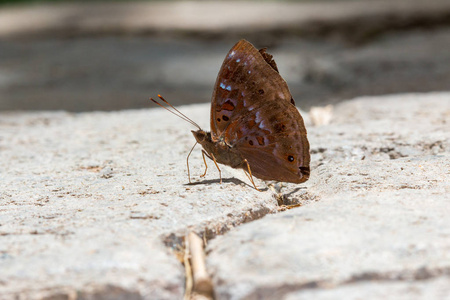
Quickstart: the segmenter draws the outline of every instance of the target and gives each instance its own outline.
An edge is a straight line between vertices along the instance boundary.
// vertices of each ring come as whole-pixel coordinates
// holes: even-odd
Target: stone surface
[[[450,139],[449,123],[450,115],[450,94],[400,95],[379,98],[361,98],[337,105],[330,125],[309,128],[313,167],[310,180],[302,187],[288,185],[279,188],[280,196],[291,202],[301,202],[303,206],[241,226],[214,240],[209,245],[208,267],[213,277],[217,299],[339,299],[382,298],[395,299],[402,294],[410,299],[424,299],[428,296],[439,296],[434,299],[448,299],[450,292],[448,277],[450,273],[450,157],[449,153]],[[377,293],[369,293],[377,288]]]
[[[286,298],[291,299],[315,297],[319,299],[381,296],[390,299],[402,294],[415,298],[436,297],[444,299],[449,292],[450,256],[449,206],[450,184],[449,129],[450,93],[432,93],[359,98],[336,105],[330,125],[313,127],[307,114],[303,113],[308,130],[312,156],[312,178],[303,185],[275,184],[261,193],[254,190],[242,171],[222,166],[223,184],[219,185],[218,172],[210,162],[206,178],[198,178],[204,169],[199,148],[191,154],[190,163],[193,185],[187,185],[186,156],[193,144],[190,126],[162,109],[83,113],[76,114],[63,112],[0,113],[0,299],[28,298],[153,299],[180,299],[184,291],[184,269],[175,256],[185,232],[192,229],[208,238],[223,234],[209,242],[207,263],[218,299]],[[209,105],[194,105],[179,108],[204,128],[208,127]],[[302,203],[301,207],[264,217],[279,210],[277,200],[289,204]],[[257,185],[264,188],[264,182],[257,180]]]
[[[217,171],[210,162],[207,179],[198,180],[204,169],[199,148],[191,155],[190,164],[194,185],[187,185],[186,157],[194,142],[187,124],[161,109],[150,110],[75,114],[61,112],[11,113],[0,113],[0,298],[55,296],[59,293],[66,295],[73,293],[84,295],[119,295],[125,299],[133,296],[148,299],[181,299],[184,287],[184,270],[169,247],[178,247],[176,237],[181,237],[190,229],[212,235],[225,231],[230,227],[262,216],[276,209],[277,203],[271,192],[259,193],[251,187],[242,171],[223,169],[224,184],[220,185]],[[209,108],[203,105],[181,108],[185,113],[202,124],[208,124]]]
[[[438,278],[419,280],[401,280],[397,281],[393,280],[367,281],[360,283],[351,283],[347,285],[341,286],[331,289],[306,289],[302,291],[287,294],[284,299],[289,300],[315,299],[322,300],[345,299],[371,299],[375,300],[380,298],[387,299],[449,299],[449,287],[450,282],[447,276],[443,276]]]

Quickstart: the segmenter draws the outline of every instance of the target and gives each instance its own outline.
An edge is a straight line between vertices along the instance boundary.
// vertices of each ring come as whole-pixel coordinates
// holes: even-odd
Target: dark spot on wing
[[[222,110],[233,111],[235,107],[233,103],[229,100],[227,100],[222,106]]]
[[[264,138],[260,136],[257,137],[258,144],[262,146],[263,144],[264,146]]]
[[[284,124],[280,123],[275,123],[277,124],[274,124],[275,133],[280,133],[285,131],[286,127]]]
[[[269,123],[273,124],[274,123],[278,121],[276,120],[278,120],[276,116],[271,116],[269,119]]]

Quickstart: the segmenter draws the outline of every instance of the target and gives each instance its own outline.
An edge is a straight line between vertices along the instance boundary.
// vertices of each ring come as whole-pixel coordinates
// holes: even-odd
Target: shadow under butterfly
[[[188,159],[195,146],[199,143],[203,146],[202,153],[205,167],[204,178],[207,170],[206,157],[214,161],[220,175],[220,182],[222,182],[221,172],[218,163],[243,170],[258,191],[252,176],[265,180],[270,180],[294,183],[302,183],[309,179],[310,171],[310,160],[309,145],[306,128],[285,81],[281,76],[272,55],[268,54],[265,47],[258,51],[254,46],[245,40],[240,40],[228,53],[219,72],[215,85],[211,103],[211,117],[210,122],[211,132],[207,132],[165,100],[162,96],[158,95],[159,99],[169,106],[165,106],[156,100],[149,98],[155,103],[195,126],[199,129],[192,132],[197,142],[191,150],[187,158],[188,176],[190,182],[190,176]]]

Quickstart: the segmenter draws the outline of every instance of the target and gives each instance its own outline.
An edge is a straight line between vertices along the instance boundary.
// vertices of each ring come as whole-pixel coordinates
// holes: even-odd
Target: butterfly
[[[295,183],[302,183],[309,179],[310,171],[310,161],[309,144],[303,119],[296,107],[286,82],[281,76],[272,55],[268,54],[265,48],[258,50],[246,40],[240,40],[227,54],[217,77],[212,97],[210,119],[211,132],[207,132],[167,102],[162,96],[158,95],[161,100],[169,106],[165,106],[153,99],[149,99],[197,127],[199,129],[192,132],[197,142],[189,153],[188,158],[197,143],[203,145],[202,154],[206,168],[202,177],[206,176],[207,166],[205,156],[212,160],[219,171],[221,183],[222,179],[218,163],[244,170],[254,187],[258,190],[252,176],[265,180]],[[189,165],[187,160],[189,181],[190,181]]]

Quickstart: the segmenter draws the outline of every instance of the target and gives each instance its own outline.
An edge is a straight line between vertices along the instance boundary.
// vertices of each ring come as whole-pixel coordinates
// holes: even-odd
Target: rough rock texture
[[[73,114],[61,112],[0,113],[0,299],[53,299],[180,299],[184,291],[184,269],[174,254],[188,228],[212,238],[218,233],[223,235],[211,240],[208,249],[208,267],[214,282],[217,299],[267,299],[389,297],[405,294],[411,298],[432,297],[445,299],[449,292],[448,277],[450,273],[449,144],[450,93],[433,93],[364,98],[348,101],[334,107],[334,116],[329,125],[312,127],[308,116],[304,113],[311,145],[313,171],[310,180],[303,185],[275,184],[261,193],[254,190],[242,171],[221,167],[224,183],[220,186],[217,171],[211,162],[205,179],[198,178],[204,169],[199,148],[191,154],[190,163],[193,185],[188,185],[185,159],[194,141],[187,124],[161,109]],[[183,112],[204,127],[208,128],[209,104],[181,107]],[[301,207],[262,218],[266,214],[277,211],[277,200],[287,203],[302,203]],[[257,180],[259,186],[264,188],[264,182]]]
[[[204,169],[199,149],[192,154],[190,162],[193,181],[201,184],[187,186],[186,157],[194,142],[187,124],[161,109],[104,113],[71,114],[62,112],[14,113],[0,113],[0,299],[18,295],[36,298],[45,295],[80,293],[84,295],[120,295],[125,299],[134,296],[149,299],[180,299],[184,289],[184,270],[166,244],[179,247],[177,237],[181,237],[190,229],[212,235],[225,231],[230,227],[262,216],[276,209],[277,203],[271,192],[259,193],[251,187],[242,171],[223,169],[224,184],[220,185],[217,171],[210,162],[207,178],[200,181],[198,177]],[[208,107],[204,105],[182,109],[186,114],[207,124]]]
[[[289,300],[294,300],[315,299],[322,300],[345,299],[371,299],[375,300],[380,299],[449,299],[449,287],[450,281],[448,276],[442,276],[437,278],[420,280],[391,280],[393,279],[365,281],[361,283],[351,283],[331,289],[332,288],[318,289],[312,288],[307,290],[307,288],[297,292],[288,293],[284,299]]]
[[[299,201],[303,206],[244,225],[212,241],[209,246],[208,266],[213,278],[218,299],[345,299],[378,298],[397,299],[401,295],[411,299],[448,299],[450,292],[449,280],[450,270],[450,159],[449,151],[450,139],[449,122],[450,118],[450,94],[402,95],[379,98],[361,98],[338,105],[331,125],[309,128],[313,167],[310,180],[301,187],[286,185],[280,188],[280,196],[294,202]]]

